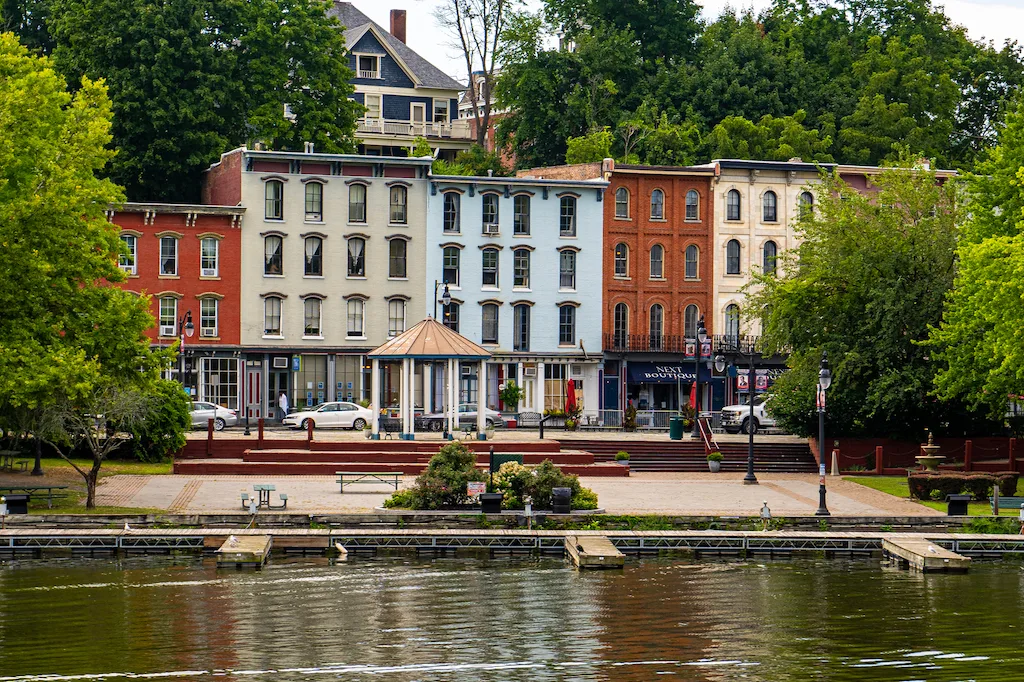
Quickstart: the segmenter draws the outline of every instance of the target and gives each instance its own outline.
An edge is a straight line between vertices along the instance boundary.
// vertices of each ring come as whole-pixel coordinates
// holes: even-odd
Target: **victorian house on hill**
[[[354,73],[355,100],[368,108],[358,125],[359,151],[368,155],[405,156],[417,137],[426,138],[438,158],[452,160],[457,152],[469,148],[475,138],[469,120],[458,120],[459,98],[465,87],[428,62],[406,44],[406,10],[392,10],[390,32],[372,21],[349,2],[336,1],[328,13],[342,23],[349,55],[349,65]]]

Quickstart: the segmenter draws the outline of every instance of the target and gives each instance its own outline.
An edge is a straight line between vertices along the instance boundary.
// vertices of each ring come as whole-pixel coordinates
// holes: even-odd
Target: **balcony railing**
[[[458,120],[447,123],[418,122],[375,118],[359,120],[357,133],[384,135],[399,137],[422,137],[462,140],[471,140],[475,139],[470,129],[470,122],[466,120]]]
[[[358,72],[358,78],[365,79],[379,79],[379,72],[376,70],[366,70],[360,69]]]
[[[614,352],[655,353],[659,352],[670,353],[685,353],[687,340],[696,346],[696,339],[678,335],[620,334],[604,334],[604,350]],[[731,336],[720,335],[712,337],[712,353],[738,353],[747,354],[759,351],[759,337],[749,336]]]

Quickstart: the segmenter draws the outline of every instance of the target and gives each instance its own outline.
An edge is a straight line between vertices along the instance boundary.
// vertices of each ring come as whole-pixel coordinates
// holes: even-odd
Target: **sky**
[[[407,42],[409,46],[448,74],[463,82],[467,81],[464,60],[457,50],[446,45],[446,38],[440,31],[432,12],[441,0],[351,0],[357,8],[386,29],[390,28],[390,9],[407,9]],[[1024,40],[1024,0],[940,0],[934,4],[943,7],[953,22],[964,26],[973,40],[993,40],[999,46],[1007,39]],[[736,8],[752,8],[757,12],[769,5],[771,0],[697,0],[704,8],[703,18],[711,20],[717,17],[727,5]],[[540,0],[526,0],[531,8],[540,8]]]

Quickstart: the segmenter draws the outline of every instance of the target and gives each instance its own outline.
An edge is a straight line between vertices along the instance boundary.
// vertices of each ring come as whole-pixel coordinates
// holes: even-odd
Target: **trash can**
[[[483,514],[500,514],[503,497],[503,493],[481,493],[479,497],[481,504],[481,510]]]
[[[561,487],[552,489],[552,512],[555,514],[569,514],[571,510],[571,496],[572,492],[571,488]]]
[[[28,512],[27,508],[30,497],[28,494],[10,494],[4,496],[6,500],[8,514],[27,514]]]
[[[681,440],[683,436],[683,418],[676,416],[674,416],[669,418],[669,436],[671,440]]]
[[[947,503],[947,516],[968,516],[968,504],[972,497],[972,495],[952,494],[946,496],[945,500]]]

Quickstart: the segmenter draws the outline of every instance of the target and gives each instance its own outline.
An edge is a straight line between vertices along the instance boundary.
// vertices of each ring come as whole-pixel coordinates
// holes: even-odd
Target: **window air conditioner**
[[[483,234],[490,235],[494,235],[499,233],[499,225],[495,223],[485,223],[483,226]]]
[[[217,276],[217,270],[212,268],[202,268],[202,276],[207,277],[213,277]]]
[[[216,337],[216,329],[214,328],[205,327],[201,329],[201,337]]]
[[[570,367],[570,373],[571,377],[576,378],[583,378],[583,366],[576,364],[571,364]]]
[[[307,213],[305,219],[308,221],[318,222],[322,221],[322,215],[319,213]]]
[[[524,377],[535,377],[537,374],[537,368],[534,366],[528,366],[524,368]]]
[[[471,367],[467,366],[462,366],[461,369],[461,375],[464,377],[470,377],[471,375]]]
[[[175,336],[175,329],[173,325],[160,325],[160,336]]]
[[[274,357],[272,365],[274,369],[288,369],[289,365],[289,359],[286,357]]]

